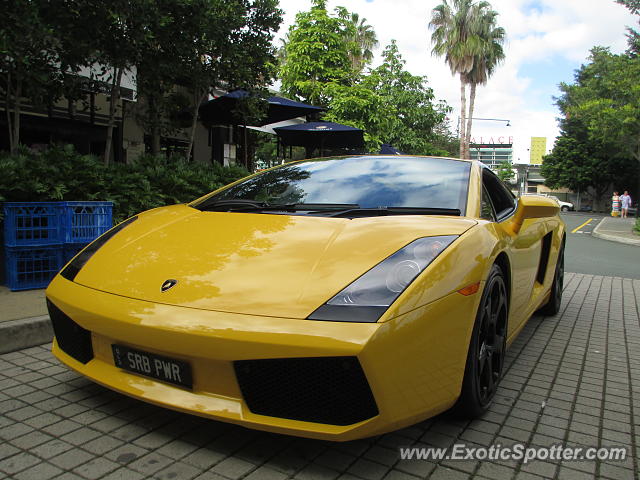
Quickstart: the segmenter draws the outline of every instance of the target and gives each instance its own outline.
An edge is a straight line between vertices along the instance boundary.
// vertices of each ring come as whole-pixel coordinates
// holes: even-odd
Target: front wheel
[[[562,206],[561,209],[561,211],[565,212],[569,211],[569,207],[567,206]]]
[[[493,265],[484,289],[475,322],[468,353],[461,395],[456,407],[458,412],[468,417],[477,417],[483,414],[489,407],[495,395],[502,373],[506,348],[506,334],[508,318],[508,300],[504,275],[499,266]]]

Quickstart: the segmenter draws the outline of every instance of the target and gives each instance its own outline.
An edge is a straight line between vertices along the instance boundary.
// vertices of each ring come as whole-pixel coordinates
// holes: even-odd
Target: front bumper
[[[69,347],[61,348],[62,342],[54,341],[53,352],[63,363],[100,384],[130,396],[168,408],[264,430],[307,437],[342,441],[365,437],[400,428],[441,412],[454,404],[460,392],[470,334],[475,314],[475,297],[464,297],[455,293],[383,323],[374,324],[314,321],[246,315],[202,310],[148,302],[110,294],[82,286],[57,276],[47,290],[47,298],[90,336],[91,356],[84,358],[69,354]],[[308,368],[310,359],[348,358],[357,360],[374,401],[374,409],[369,409],[362,420],[333,422],[319,414],[318,421],[306,421],[289,418],[275,410],[270,415],[257,413],[255,403],[248,402],[246,384],[241,386],[237,369],[241,362],[279,359],[302,360],[302,368]],[[189,390],[125,371],[115,366],[111,346],[115,343],[190,363],[193,374],[193,388]],[[348,394],[345,398],[345,409],[359,410],[363,397],[354,397],[355,405],[346,405]],[[285,375],[280,384],[285,392],[289,381]],[[331,382],[335,375],[329,374],[326,382]],[[292,408],[297,400],[291,397]]]

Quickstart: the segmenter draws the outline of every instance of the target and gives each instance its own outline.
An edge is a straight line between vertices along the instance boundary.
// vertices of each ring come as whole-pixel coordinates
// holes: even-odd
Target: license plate
[[[114,344],[112,348],[114,360],[116,366],[130,372],[142,375],[173,384],[188,388],[192,388],[192,379],[191,368],[188,363],[178,360]]]

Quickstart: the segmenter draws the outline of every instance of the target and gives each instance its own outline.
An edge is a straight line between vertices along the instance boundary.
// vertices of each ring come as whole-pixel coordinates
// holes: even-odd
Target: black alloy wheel
[[[467,417],[476,417],[482,415],[489,407],[496,393],[502,374],[506,349],[506,335],[508,319],[508,298],[503,273],[499,266],[493,265],[483,292],[474,327],[468,354],[461,396],[457,405],[458,411]]]
[[[545,315],[551,316],[557,314],[560,310],[564,284],[564,249],[565,245],[563,240],[557,260],[553,283],[552,282],[550,297],[548,303],[538,310],[539,312]]]

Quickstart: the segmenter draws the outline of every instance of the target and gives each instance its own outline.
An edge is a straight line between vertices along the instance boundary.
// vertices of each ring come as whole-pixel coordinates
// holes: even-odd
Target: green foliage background
[[[77,154],[71,146],[52,148],[43,152],[32,152],[24,148],[14,155],[0,153],[0,201],[114,201],[114,222],[120,221],[139,212],[161,206],[191,201],[209,192],[249,174],[244,168],[188,163],[181,159],[147,156],[142,157],[133,165],[113,164],[106,168],[102,161],[93,156]]]
[[[545,156],[541,171],[547,186],[552,188],[561,187],[584,191],[588,188],[594,188],[596,199],[609,197],[612,190],[630,190],[632,196],[637,196],[640,173],[640,84],[640,57],[627,54],[612,54],[607,48],[594,47],[589,58],[589,62],[576,71],[575,80],[572,84],[560,83],[561,96],[555,100],[563,116],[560,120],[561,135],[557,138],[552,153]]]
[[[446,116],[451,110],[444,101],[436,100],[433,90],[429,87],[427,78],[413,75],[405,69],[405,62],[394,39],[383,51],[381,65],[374,69],[365,68],[369,62],[362,60],[355,68],[348,52],[361,56],[362,48],[353,42],[355,26],[348,21],[351,15],[344,7],[338,7],[332,15],[326,10],[326,0],[314,0],[310,10],[297,13],[296,21],[290,28],[281,51],[280,75],[283,93],[299,100],[327,107],[323,120],[334,121],[364,130],[365,151],[377,152],[382,143],[389,143],[405,154],[454,155],[450,137]]]

